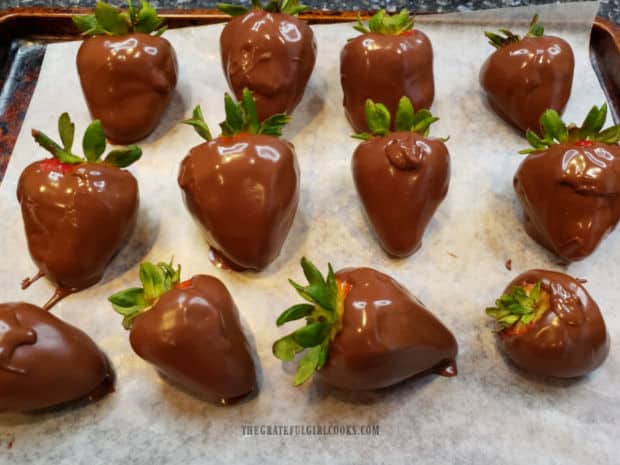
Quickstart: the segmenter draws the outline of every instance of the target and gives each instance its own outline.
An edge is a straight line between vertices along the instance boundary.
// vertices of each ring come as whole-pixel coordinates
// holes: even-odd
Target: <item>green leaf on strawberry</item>
[[[58,131],[65,151],[71,152],[74,138],[75,129],[75,125],[71,120],[68,113],[64,112],[59,118],[58,125]]]
[[[252,0],[252,8],[248,8],[242,5],[238,4],[217,3],[217,8],[221,11],[231,16],[239,16],[247,13],[252,9],[257,9],[275,13],[281,13],[296,16],[300,13],[307,10],[309,7],[303,4],[298,0],[269,0],[265,5],[259,0]]]
[[[526,137],[532,147],[520,151],[521,154],[527,154],[537,152],[544,151],[554,144],[569,143],[576,143],[586,141],[610,144],[617,144],[620,140],[620,125],[615,125],[601,131],[605,123],[608,109],[606,102],[599,107],[593,105],[580,127],[573,123],[567,126],[562,120],[559,114],[553,109],[546,110],[540,117],[540,123],[542,130],[542,135],[537,134],[531,130],[527,130]]]
[[[483,34],[489,39],[489,44],[497,48],[500,48],[509,44],[517,42],[522,39],[520,36],[513,33],[507,29],[503,28],[498,30],[498,33],[487,31]],[[535,14],[531,21],[525,37],[542,37],[544,34],[544,28],[538,21],[539,19],[538,14]]]
[[[225,107],[226,119],[220,123],[221,132],[220,137],[228,137],[243,133],[246,134],[256,135],[261,134],[279,137],[282,133],[282,129],[290,120],[290,116],[283,113],[275,114],[261,122],[259,121],[253,94],[249,89],[245,88],[243,91],[241,102],[235,102],[233,98],[227,93],[225,95]],[[199,105],[194,108],[191,118],[183,121],[183,123],[193,126],[196,132],[205,140],[210,141],[213,139],[211,133]]]
[[[204,119],[202,111],[199,105],[194,108],[192,115],[192,118],[183,121],[183,123],[193,126],[195,131],[203,138],[208,141],[212,140],[212,136],[209,128]]]
[[[546,291],[542,289],[542,282],[540,281],[532,285],[516,286],[512,286],[509,291],[496,300],[495,307],[490,307],[486,309],[486,314],[496,320],[498,331],[507,334],[520,334],[526,331],[529,325],[541,318],[549,308],[550,302],[550,295]]]
[[[109,4],[102,1],[98,1],[93,13],[86,15],[73,16],[72,20],[84,36],[107,35],[120,36],[132,33],[140,33],[151,34],[159,36],[165,31],[167,27],[163,25],[163,20],[158,16],[156,11],[151,4],[144,0],[140,0],[140,4],[137,8],[134,4],[134,0],[128,0],[128,8],[127,12],[123,12],[119,9]]]
[[[96,162],[101,156],[105,150],[106,146],[106,142],[105,137],[101,123],[96,120],[91,123],[86,130],[83,139],[82,146],[84,154],[87,160],[91,162]]]
[[[285,361],[292,361],[297,353],[306,351],[304,355],[299,362],[293,384],[297,386],[305,382],[326,363],[329,351],[329,344],[340,330],[344,303],[347,291],[345,286],[341,286],[337,281],[331,264],[328,265],[327,278],[308,260],[304,256],[301,261],[301,266],[308,283],[305,287],[293,281],[288,280],[302,298],[309,302],[294,305],[281,313],[276,322],[279,327],[288,322],[306,319],[306,325],[279,339],[273,345],[273,353],[276,358]]]
[[[122,324],[125,329],[130,329],[136,317],[151,308],[162,294],[172,289],[180,283],[181,266],[179,264],[175,269],[172,260],[168,263],[162,262],[155,264],[149,262],[145,262],[140,265],[139,276],[143,287],[139,288],[130,288],[116,293],[109,297],[108,299],[115,311],[124,316]]]
[[[399,35],[404,33],[413,29],[414,25],[414,19],[409,13],[407,9],[403,9],[398,13],[390,16],[386,11],[382,9],[370,18],[367,26],[362,22],[361,15],[358,14],[358,18],[357,23],[352,27],[356,30],[362,33],[370,33],[370,32],[389,35]]]
[[[429,110],[423,109],[416,112],[409,98],[404,95],[400,100],[396,112],[394,126],[395,131],[414,132],[426,137],[430,131],[430,126],[440,119],[433,116]],[[361,133],[355,134],[351,137],[358,139],[367,140],[373,137],[379,137],[384,136],[390,133],[391,121],[391,116],[386,106],[380,103],[375,103],[371,99],[367,99],[365,105],[365,113],[370,133]]]
[[[82,143],[85,159],[71,152],[74,138],[75,126],[67,112],[60,115],[58,122],[58,129],[61,141],[63,145],[61,146],[39,130],[33,129],[32,135],[36,142],[55,157],[59,162],[67,164],[79,164],[87,162],[96,163],[102,163],[120,168],[124,168],[141,158],[142,150],[136,145],[132,145],[124,149],[111,150],[105,158],[101,159],[106,147],[106,141],[100,121],[96,120],[89,125],[84,134]]]

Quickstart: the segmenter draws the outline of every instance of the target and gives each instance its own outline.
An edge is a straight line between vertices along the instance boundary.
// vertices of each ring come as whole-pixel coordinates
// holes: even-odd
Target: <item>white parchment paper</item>
[[[0,464],[213,464],[217,463],[350,464],[609,464],[620,463],[620,357],[617,344],[620,339],[619,288],[620,232],[611,235],[589,259],[565,268],[525,234],[511,181],[526,142],[486,107],[477,82],[480,65],[492,50],[481,33],[486,29],[511,25],[523,32],[534,10],[514,9],[419,18],[418,26],[430,36],[435,50],[436,97],[433,112],[442,118],[431,133],[451,136],[452,177],[449,193],[428,228],[421,251],[406,260],[390,260],[379,247],[362,216],[351,177],[349,161],[356,144],[344,116],[339,78],[339,51],[355,33],[349,25],[314,26],[319,50],[317,65],[304,98],[285,134],[295,145],[301,169],[301,201],[294,225],[280,257],[264,273],[232,273],[215,269],[208,260],[208,248],[183,205],[176,179],[179,163],[191,147],[200,141],[191,128],[177,124],[200,102],[213,131],[223,118],[223,93],[227,90],[219,60],[218,39],[222,25],[170,31],[165,34],[178,51],[180,70],[179,88],[161,126],[143,143],[144,157],[132,169],[141,184],[141,212],[138,227],[130,243],[114,261],[102,282],[60,303],[53,313],[84,329],[110,356],[118,376],[116,392],[96,404],[43,415],[0,415]],[[427,377],[381,391],[352,394],[312,384],[296,389],[290,386],[291,370],[271,356],[271,342],[284,333],[273,324],[280,311],[298,300],[286,278],[303,279],[297,262],[304,254],[324,270],[328,260],[336,267],[368,265],[391,274],[416,294],[456,335],[460,348],[457,378]],[[186,275],[209,272],[223,280],[235,298],[260,360],[260,395],[228,409],[204,403],[168,385],[130,349],[127,335],[105,297],[136,282],[139,261],[168,259],[173,253]],[[558,269],[588,280],[587,287],[603,310],[612,341],[610,356],[600,369],[582,380],[562,381],[530,377],[516,370],[499,354],[484,310],[515,275],[532,267]],[[38,84],[0,192],[0,288],[2,301],[26,300],[41,305],[53,290],[43,279],[26,292],[19,290],[20,279],[36,271],[27,252],[15,191],[19,173],[29,163],[44,156],[28,134],[33,126],[54,135],[59,112],[70,111],[80,135],[90,119],[78,83],[74,61],[79,42],[56,44],[48,47]],[[575,84],[565,117],[579,122],[593,104],[601,104],[604,98],[588,59],[589,28],[598,5],[594,2],[537,7],[549,33],[559,34],[572,44],[576,57]],[[380,425],[378,436],[249,436],[242,433],[242,424],[297,424]],[[503,266],[511,258],[512,272]]]

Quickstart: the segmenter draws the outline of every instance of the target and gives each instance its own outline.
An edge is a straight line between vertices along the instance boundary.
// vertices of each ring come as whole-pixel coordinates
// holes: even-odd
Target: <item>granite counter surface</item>
[[[560,3],[546,0],[425,0],[306,0],[305,3],[315,9],[326,10],[376,10],[382,8],[394,10],[406,7],[416,11],[437,12],[467,11],[503,7],[513,7],[539,4]],[[56,7],[60,8],[73,7],[93,7],[97,0],[0,0],[0,9],[19,7]],[[152,4],[159,8],[200,9],[214,8],[218,0],[152,0]],[[620,0],[602,0],[600,4],[599,15],[620,24]],[[112,4],[124,5],[126,0],[110,0]]]

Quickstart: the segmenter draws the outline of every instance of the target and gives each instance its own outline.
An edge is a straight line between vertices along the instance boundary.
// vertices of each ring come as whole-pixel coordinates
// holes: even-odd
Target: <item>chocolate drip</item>
[[[530,154],[521,164],[514,178],[514,187],[524,211],[524,221],[526,230],[531,237],[566,261],[580,260],[591,254],[606,235],[613,230],[620,219],[620,146],[593,142],[588,146],[579,146],[572,144],[554,144],[547,151]]]
[[[33,162],[23,171],[18,183],[17,196],[21,209],[28,246],[32,259],[43,274],[60,288],[79,290],[92,285],[100,280],[108,263],[132,233],[136,222],[138,209],[138,184],[130,172],[102,164],[87,163],[76,165],[66,172],[45,169],[41,162]]]
[[[541,270],[530,270],[518,276],[506,288],[505,293],[512,287],[542,282],[542,290],[550,294],[550,309],[523,334],[513,335],[505,335],[500,332],[499,343],[501,348],[515,364],[526,370],[540,375],[565,378],[583,376],[598,368],[605,360],[609,351],[609,338],[604,321],[598,306],[586,290],[578,281],[563,273]]]
[[[348,390],[376,389],[392,385],[418,374],[431,371],[441,375],[454,376],[456,371],[457,342],[449,330],[409,292],[389,276],[369,268],[347,268],[336,273],[337,280],[350,283],[351,289],[344,302],[342,329],[330,344],[329,357],[326,364],[318,373],[319,378],[328,384]]]
[[[40,279],[45,276],[44,273],[43,273],[39,270],[33,277],[29,278],[24,278],[21,282],[21,289],[24,290],[30,287],[32,284]]]
[[[106,137],[117,144],[128,144],[141,140],[150,134],[158,124],[172,97],[177,81],[177,62],[174,50],[169,42],[163,38],[141,33],[135,33],[122,36],[96,36],[85,39],[77,53],[77,66],[83,92],[92,117],[101,121]]]
[[[5,311],[0,313],[0,368],[13,373],[22,374],[26,374],[25,369],[15,367],[11,365],[11,359],[16,348],[22,345],[31,345],[35,343],[37,339],[36,331],[30,329],[26,329],[21,326],[15,314],[10,308]]]
[[[418,29],[397,36],[374,33],[367,33],[357,37],[348,42],[341,52],[340,61],[341,82],[344,95],[343,103],[346,115],[355,132],[368,132],[364,107],[366,100],[370,98],[375,102],[384,104],[393,116],[395,115],[399,100],[404,96],[409,97],[415,109],[430,108],[434,98],[433,53],[432,46],[427,36]]]
[[[188,210],[202,226],[208,243],[222,256],[238,268],[259,270],[264,268],[278,256],[292,224],[298,206],[299,173],[293,145],[286,141],[272,136],[258,135],[240,135],[227,138],[220,138],[194,147],[182,162],[178,179]]]
[[[543,37],[526,37],[521,40],[502,47],[496,51],[485,61],[480,73],[480,84],[486,93],[490,106],[505,120],[523,131],[530,129],[540,131],[539,118],[546,109],[554,109],[562,114],[571,94],[574,68],[574,56],[570,45],[561,38],[550,36]]]
[[[213,276],[199,275],[193,277],[189,284],[165,293],[152,308],[135,318],[130,335],[131,348],[142,358],[155,366],[165,377],[212,402],[225,404],[244,396],[256,389],[256,375],[250,347],[242,331],[237,308],[230,294],[222,282]]]
[[[66,289],[61,287],[57,287],[54,292],[54,293],[46,303],[42,307],[43,310],[48,311],[58,303],[65,298],[74,293],[78,291],[77,289]]]
[[[260,121],[277,113],[292,113],[302,98],[316,60],[316,46],[312,30],[306,22],[290,15],[278,13],[270,13],[256,9],[244,15],[232,18],[223,29],[220,40],[223,70],[229,85],[239,100],[245,87],[253,92]]]
[[[38,307],[25,303],[5,303],[0,305],[0,411],[29,412],[53,407],[80,400],[92,400],[113,391],[114,374],[106,356],[86,334]]]
[[[450,172],[449,152],[441,140],[425,138],[413,132],[396,132],[383,137],[374,137],[358,146],[352,158],[352,170],[355,184],[365,212],[384,250],[391,255],[401,257],[410,255],[420,248],[425,229],[439,205],[445,197],[448,191]]]

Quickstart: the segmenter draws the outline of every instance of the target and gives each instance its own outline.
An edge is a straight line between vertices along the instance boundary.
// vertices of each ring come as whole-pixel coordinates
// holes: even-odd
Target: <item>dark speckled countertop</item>
[[[408,0],[307,0],[304,2],[315,9],[330,10],[376,10],[382,8],[387,8],[393,10],[405,7],[413,10],[432,12],[466,11],[507,6],[520,6],[532,4],[545,4],[554,2],[542,0],[467,0],[463,1],[455,0],[418,0],[414,1]],[[93,7],[97,0],[0,0],[0,8],[23,7]],[[219,0],[153,0],[152,2],[157,8],[200,9],[213,8]],[[600,15],[620,24],[620,0],[601,0]],[[121,5],[125,4],[125,0],[111,0],[110,3]]]

